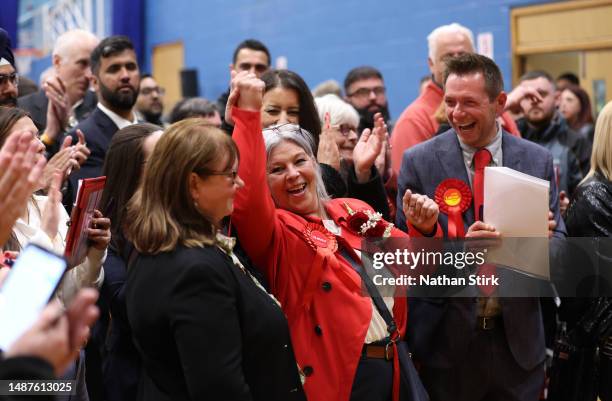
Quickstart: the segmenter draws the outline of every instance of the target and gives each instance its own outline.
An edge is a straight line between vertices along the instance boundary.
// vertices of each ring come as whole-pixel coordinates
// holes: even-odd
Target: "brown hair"
[[[227,159],[227,168],[233,165],[238,158],[238,150],[230,137],[219,129],[198,118],[189,118],[171,125],[162,136],[150,157],[143,179],[142,187],[129,202],[126,220],[127,235],[140,253],[153,254],[173,250],[178,245],[193,247],[213,244],[215,240],[215,228],[213,222],[208,221],[197,209],[191,196],[189,186],[189,178],[192,171],[204,178],[211,170],[211,166],[223,159]]]
[[[30,114],[26,111],[22,109],[14,107],[0,107],[0,146],[3,146],[11,130],[16,123],[21,119],[25,117],[31,118]]]
[[[143,144],[148,137],[155,132],[162,131],[161,127],[146,122],[125,127],[116,132],[113,136],[106,154],[102,175],[106,176],[106,183],[100,203],[103,213],[111,222],[111,245],[119,253],[123,252],[125,240],[123,227],[125,223],[126,205],[138,188],[142,179],[143,166],[145,158]]]
[[[571,92],[578,98],[580,105],[580,110],[577,116],[575,126],[580,127],[585,124],[594,122],[592,112],[589,96],[585,90],[578,86],[574,85],[569,85],[563,89]]]
[[[481,73],[484,78],[485,89],[489,97],[490,101],[494,101],[504,88],[503,78],[500,70],[493,60],[485,56],[474,53],[466,53],[459,56],[451,58],[446,61],[446,67],[443,81],[445,85],[448,78],[452,73],[458,76],[463,76],[476,73]]]

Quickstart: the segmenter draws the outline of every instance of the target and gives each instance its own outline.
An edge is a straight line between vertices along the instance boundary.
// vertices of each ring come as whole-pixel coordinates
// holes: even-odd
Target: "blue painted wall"
[[[146,45],[145,70],[150,70],[151,56],[154,45],[183,40],[185,51],[185,68],[198,68],[201,95],[214,100],[227,88],[229,63],[235,46],[245,38],[252,37],[263,41],[271,51],[273,61],[280,55],[288,58],[288,68],[301,74],[311,87],[329,78],[342,82],[347,72],[355,66],[369,64],[379,68],[385,77],[392,117],[397,118],[403,109],[417,96],[419,79],[428,72],[426,35],[437,26],[453,22],[458,22],[472,29],[476,35],[480,32],[492,32],[494,36],[494,59],[499,64],[508,84],[511,76],[510,23],[510,7],[549,2],[534,0],[392,0],[377,3],[354,0],[235,0],[231,1],[217,0],[195,1],[173,0],[146,0]]]

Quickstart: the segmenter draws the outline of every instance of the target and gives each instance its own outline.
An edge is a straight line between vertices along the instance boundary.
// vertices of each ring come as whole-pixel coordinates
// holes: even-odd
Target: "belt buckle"
[[[387,361],[391,361],[393,358],[393,351],[392,347],[395,342],[395,340],[390,340],[385,346],[385,360]]]

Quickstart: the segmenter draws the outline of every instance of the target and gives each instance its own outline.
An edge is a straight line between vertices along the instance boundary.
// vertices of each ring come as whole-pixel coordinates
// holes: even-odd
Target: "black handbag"
[[[400,373],[402,385],[400,390],[402,399],[409,401],[430,401],[429,396],[421,380],[412,360],[412,355],[406,342],[400,339],[392,340],[398,331],[396,323],[375,285],[365,271],[365,267],[354,264],[354,259],[344,250],[340,251],[360,275],[363,283],[364,283],[373,302],[381,316],[387,325],[387,331],[389,334],[389,341],[395,341],[397,349],[400,368]]]

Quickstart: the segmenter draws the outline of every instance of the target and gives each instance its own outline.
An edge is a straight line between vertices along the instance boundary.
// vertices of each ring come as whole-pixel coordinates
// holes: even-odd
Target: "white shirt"
[[[69,217],[64,208],[58,205],[60,215],[57,235],[52,240],[41,228],[42,218],[41,214],[45,207],[48,198],[44,196],[33,195],[33,200],[28,201],[27,209],[28,221],[20,217],[13,227],[13,232],[22,248],[32,242],[58,254],[64,254]],[[58,291],[58,296],[65,306],[69,303],[80,288],[91,286],[100,288],[104,279],[104,273],[102,266],[106,258],[106,250],[99,250],[90,246],[86,258],[81,263],[68,271],[62,281]]]
[[[128,120],[120,116],[106,107],[100,102],[98,102],[97,107],[111,119],[119,129],[121,129],[134,124],[139,123],[137,118],[136,113],[132,113],[134,117],[133,121]]]

